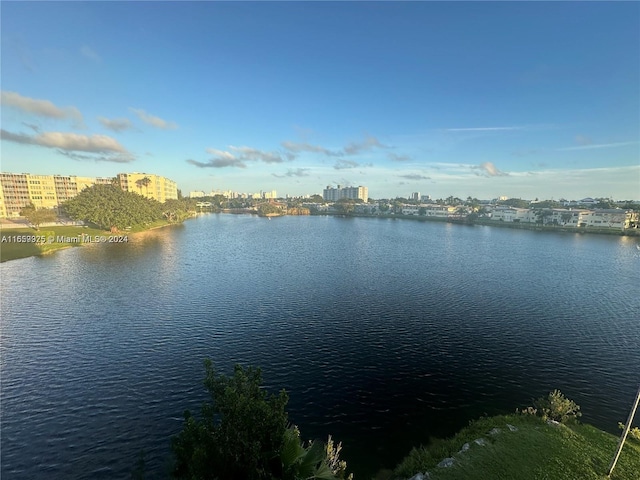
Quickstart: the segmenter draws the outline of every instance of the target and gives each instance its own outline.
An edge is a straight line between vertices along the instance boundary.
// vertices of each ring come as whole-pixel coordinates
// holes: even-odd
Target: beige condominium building
[[[26,173],[19,174],[9,173],[0,173],[0,218],[11,218],[18,217],[22,209],[31,204],[38,208],[56,208],[65,201],[75,197],[86,188],[98,184],[110,184],[114,183],[114,178],[49,175],[33,175]],[[118,174],[116,182],[126,191],[131,191],[162,202],[168,199],[177,199],[177,184],[171,180],[156,175],[134,173],[132,174]],[[145,178],[149,180],[141,180]]]
[[[56,192],[56,183],[53,175],[39,175],[4,173],[0,173],[0,217],[2,218],[19,216],[21,210],[32,203],[36,208],[56,208],[59,204]]]
[[[141,173],[120,173],[117,177],[120,187],[125,191],[137,193],[148,198],[163,202],[167,200],[178,198],[177,191],[177,186],[176,182],[164,177],[153,174]]]

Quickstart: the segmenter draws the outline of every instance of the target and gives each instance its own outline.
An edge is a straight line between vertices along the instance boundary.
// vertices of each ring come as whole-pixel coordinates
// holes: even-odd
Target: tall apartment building
[[[0,218],[17,217],[23,208],[32,204],[38,209],[45,208],[56,208],[65,201],[74,197],[86,187],[96,184],[111,184],[112,178],[66,176],[54,175],[40,175],[4,173],[0,173]]]
[[[104,177],[85,177],[75,176],[18,174],[8,173],[0,173],[0,218],[18,217],[22,209],[31,204],[38,208],[56,208],[62,203],[74,197],[86,188],[96,184],[111,184],[115,179]],[[128,186],[130,178],[133,188],[123,188],[163,202],[171,198],[177,199],[177,187],[175,182],[165,178],[150,174],[119,174],[117,179],[121,186],[124,182]],[[139,189],[136,183],[138,176],[149,178],[149,182],[142,182]]]
[[[122,173],[118,174],[117,179],[122,190],[137,193],[148,198],[163,202],[170,199],[178,199],[176,182],[164,177],[153,174],[141,173]]]
[[[364,201],[368,201],[368,187],[363,186],[353,187],[343,187],[337,184],[337,188],[335,188],[328,186],[323,190],[323,199],[326,201],[336,201],[342,199],[360,199]]]
[[[92,177],[66,176],[54,175],[53,178],[55,186],[56,195],[58,204],[74,197],[86,188],[96,184],[113,184],[113,178],[103,177]]]
[[[277,191],[275,190],[271,190],[273,191],[262,191],[261,193],[261,197],[265,199],[276,199],[277,197]]]
[[[4,218],[19,215],[19,211],[30,203],[28,183],[28,175],[24,174],[20,174],[0,173],[0,194],[2,197],[2,207],[0,207],[0,213]]]

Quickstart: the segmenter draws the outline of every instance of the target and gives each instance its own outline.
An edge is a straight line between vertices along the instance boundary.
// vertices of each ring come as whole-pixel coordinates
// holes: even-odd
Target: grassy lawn
[[[48,238],[52,236],[56,237],[77,237],[81,235],[104,235],[107,233],[101,230],[76,226],[54,226],[52,227],[43,227],[38,231],[31,228],[22,228],[0,229],[0,237],[2,241],[0,244],[0,260],[1,262],[43,254],[71,246],[77,246],[81,245],[80,243],[58,242],[54,240],[51,243],[37,244],[33,242],[16,242],[13,237],[27,236],[30,237],[34,236],[38,237],[42,236]]]
[[[509,415],[479,419],[450,439],[433,441],[426,447],[415,448],[395,470],[396,478],[409,478],[419,472],[429,472],[431,480],[478,480],[482,479],[555,480],[574,479],[578,480],[607,479],[606,473],[616,448],[619,438],[588,425],[549,425],[538,417],[519,415]],[[628,438],[612,476],[612,480],[640,480],[640,443]],[[436,466],[442,459],[454,457],[454,466],[446,468]],[[473,442],[480,438],[485,439],[486,445],[482,446]],[[471,446],[466,452],[460,452],[466,442]],[[500,429],[500,433],[488,434],[494,428]],[[514,426],[519,430],[511,431],[506,424]]]
[[[73,239],[83,236],[110,236],[109,232],[93,228],[89,228],[78,226],[53,226],[49,227],[41,227],[39,231],[31,228],[6,228],[0,229],[0,238],[2,241],[0,244],[0,262],[33,256],[41,255],[65,248],[83,245],[79,242],[57,241],[62,237]],[[167,221],[161,220],[145,226],[136,227],[125,232],[121,232],[117,235],[126,235],[164,226],[169,224]],[[13,237],[17,237],[22,236],[37,237],[42,236],[48,239],[53,237],[55,238],[52,242],[47,241],[43,244],[38,244],[31,242],[16,242]]]

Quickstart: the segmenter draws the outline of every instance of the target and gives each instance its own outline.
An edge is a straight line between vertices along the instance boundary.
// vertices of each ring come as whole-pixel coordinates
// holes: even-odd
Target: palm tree
[[[143,177],[145,178],[141,179],[141,183],[146,189],[146,194],[147,198],[149,196],[148,191],[148,186],[153,182],[147,177]]]

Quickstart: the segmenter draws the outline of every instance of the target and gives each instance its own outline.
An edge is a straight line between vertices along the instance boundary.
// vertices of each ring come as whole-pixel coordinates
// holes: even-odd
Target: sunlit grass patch
[[[518,415],[483,418],[476,421],[450,439],[433,441],[426,446],[414,449],[395,470],[396,478],[409,478],[419,472],[430,472],[430,479],[445,480],[500,479],[518,479],[527,480],[552,479],[556,480],[569,479],[605,479],[608,467],[616,448],[618,438],[589,425],[551,425],[538,417]],[[634,441],[627,442],[612,476],[612,480],[637,480],[640,476],[640,443]],[[447,457],[454,458],[454,465],[448,468],[438,467],[438,463]],[[473,442],[479,438],[485,439],[487,445],[481,446]],[[465,443],[471,444],[466,452],[459,452]],[[513,432],[507,428],[507,423],[519,429]],[[493,428],[499,428],[501,433],[489,434]]]

